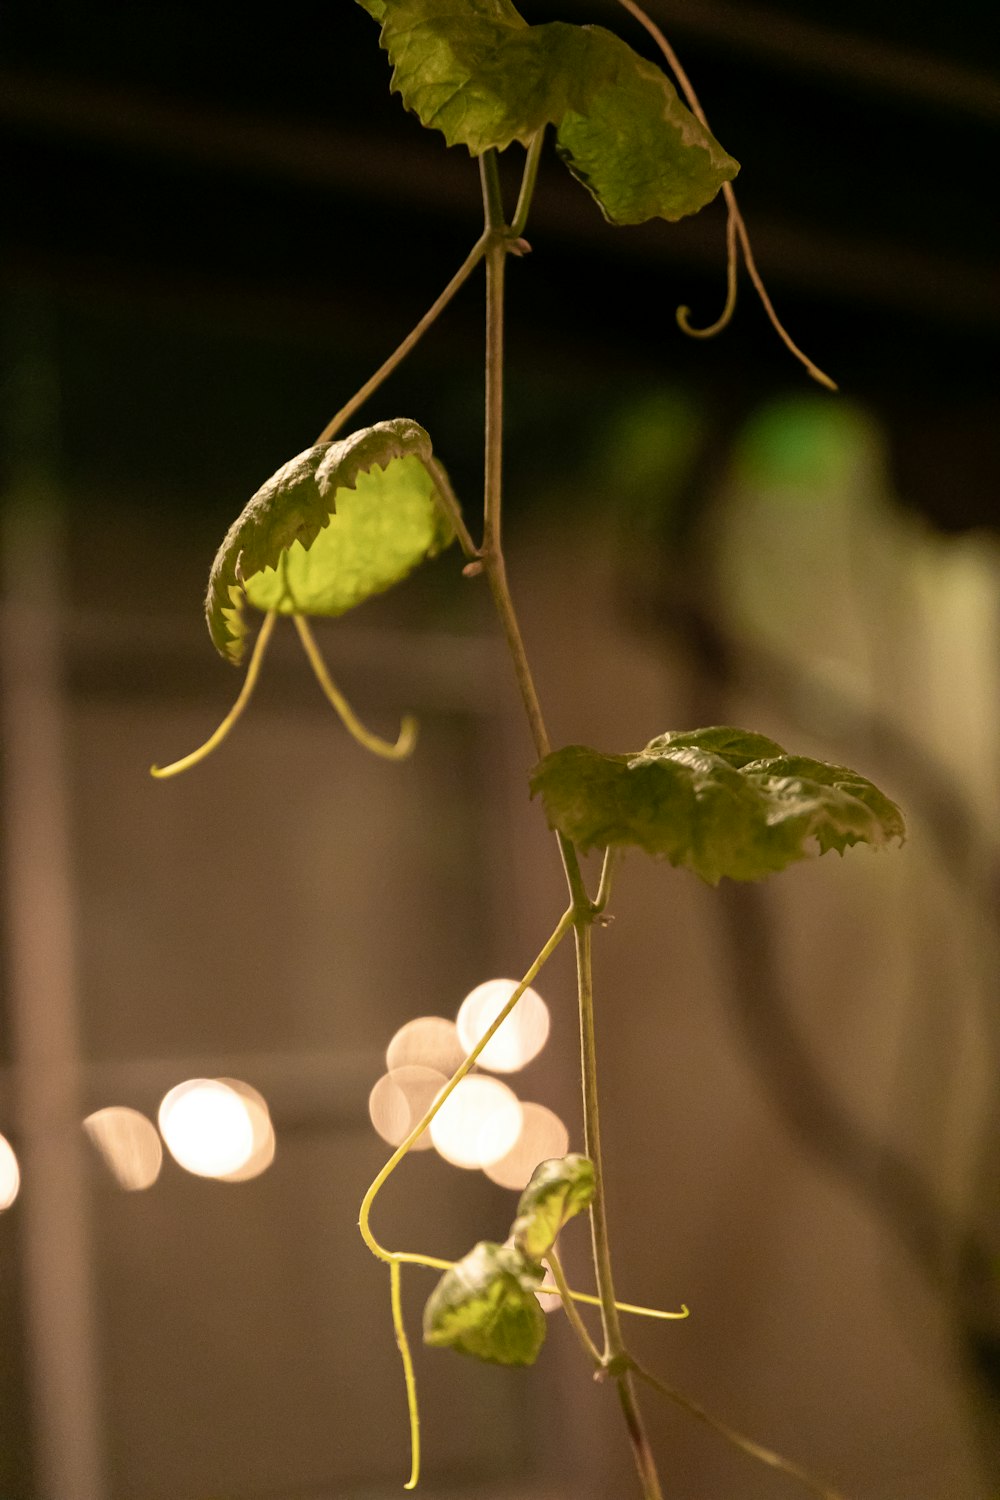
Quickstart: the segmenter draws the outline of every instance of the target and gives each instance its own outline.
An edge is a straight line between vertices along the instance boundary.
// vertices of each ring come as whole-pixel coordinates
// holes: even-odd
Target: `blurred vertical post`
[[[7,470],[1,535],[3,596],[0,667],[3,768],[4,919],[11,1047],[16,1093],[17,1146],[21,1162],[20,1234],[26,1348],[35,1484],[39,1500],[104,1500],[99,1384],[82,1117],[81,1071],[62,654],[61,567],[63,512],[55,476],[59,421],[54,316],[44,301],[23,294],[8,303],[3,413]]]

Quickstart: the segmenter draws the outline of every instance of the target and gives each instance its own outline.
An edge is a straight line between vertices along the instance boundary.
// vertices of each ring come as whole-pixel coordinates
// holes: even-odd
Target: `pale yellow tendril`
[[[565,912],[548,940],[497,1017],[436,1097],[430,1107],[393,1153],[368,1188],[359,1211],[359,1230],[367,1246],[376,1257],[389,1265],[394,1328],[403,1363],[409,1415],[412,1459],[411,1479],[405,1488],[414,1488],[419,1467],[419,1417],[415,1376],[402,1319],[399,1285],[401,1264],[415,1264],[442,1271],[452,1270],[455,1262],[414,1252],[388,1250],[375,1237],[370,1227],[370,1213],[378,1193],[430,1124],[458,1085],[472,1069],[481,1054],[551,955],[573,926],[574,913],[571,907]],[[663,1320],[687,1318],[689,1311],[685,1304],[676,1313],[625,1303],[616,1303],[620,1311]],[[565,1287],[565,1294],[574,1300],[596,1306],[601,1306],[600,1298]],[[564,1296],[563,1289],[555,1284],[543,1284],[538,1290]]]
[[[403,1366],[409,1419],[411,1450],[411,1474],[404,1486],[407,1490],[415,1489],[419,1481],[420,1463],[420,1429],[416,1385],[411,1353],[403,1319],[401,1295],[401,1267],[399,1258],[390,1262],[390,1289],[392,1316],[396,1340]]]
[[[257,683],[264,654],[274,627],[276,616],[272,611],[265,616],[256,640],[241,690],[230,711],[207,741],[197,749],[181,759],[165,767],[151,766],[150,773],[154,778],[163,779],[180,774],[203,760],[221,744],[244,712]]]
[[[333,682],[307,622],[303,616],[295,614],[293,620],[311,667],[324,694],[353,738],[366,749],[386,759],[399,760],[407,758],[412,752],[416,743],[418,727],[416,719],[411,715],[404,716],[398,737],[394,743],[387,741],[367,730],[355,714],[344,696]]]

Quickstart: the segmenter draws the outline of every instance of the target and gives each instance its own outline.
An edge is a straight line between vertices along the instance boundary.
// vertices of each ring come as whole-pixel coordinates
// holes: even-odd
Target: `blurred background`
[[[405,709],[422,723],[416,757],[400,766],[374,761],[349,740],[323,703],[288,630],[278,632],[254,703],[225,749],[189,776],[162,785],[147,770],[193,748],[235,696],[239,677],[213,651],[200,603],[214,551],[226,528],[264,478],[296,453],[394,348],[457,268],[480,230],[477,169],[390,98],[376,28],[360,7],[290,0],[259,15],[230,3],[7,3],[0,9],[0,113],[3,135],[3,997],[0,997],[0,1500],[376,1500],[398,1493],[408,1467],[405,1405],[383,1273],[357,1237],[357,1205],[389,1148],[373,1127],[368,1098],[387,1072],[386,1048],[413,1017],[453,1020],[465,995],[484,980],[519,975],[562,910],[560,865],[525,775],[534,757],[482,585],[449,552],[397,591],[318,631],[335,677],[373,728],[392,736]],[[596,946],[607,1169],[619,1293],[630,1300],[693,1310],[685,1323],[633,1326],[644,1362],[730,1422],[833,1480],[855,1500],[992,1500],[1000,1493],[999,845],[1000,299],[994,191],[1000,102],[996,12],[973,1],[898,7],[887,0],[648,0],[678,47],[717,135],[743,165],[738,190],[758,261],[787,326],[843,393],[813,386],[770,330],[745,278],[733,327],[710,343],[686,341],[673,323],[679,302],[709,323],[725,298],[721,204],[680,225],[613,230],[550,154],[528,227],[533,251],[509,266],[508,567],[554,741],[634,749],[667,728],[734,721],[809,753],[856,766],[903,804],[911,837],[902,851],[828,856],[760,887],[702,888],[691,876],[630,858],[615,888],[613,921]],[[619,1413],[608,1391],[595,1388],[561,1318],[529,1373],[417,1348],[428,1500],[622,1500],[636,1491]],[[428,427],[474,525],[481,480],[481,283],[470,283],[359,421],[406,415]],[[387,1244],[455,1258],[481,1238],[503,1239],[517,1191],[432,1149],[414,1155],[384,1190],[374,1228]],[[796,1491],[682,1414],[645,1402],[670,1500],[769,1500]],[[561,950],[540,977],[547,1045],[514,1072],[493,1075],[562,1121],[570,1148],[581,1148],[572,959]],[[523,4],[529,20],[578,19],[612,25],[647,53],[645,35],[608,0]],[[389,1136],[407,1116],[397,1084],[382,1084],[371,1108]],[[415,1343],[432,1273],[405,1277],[407,1318]],[[584,1229],[566,1232],[566,1256],[576,1285],[589,1285]],[[411,1031],[396,1042],[395,1063],[438,1065]]]

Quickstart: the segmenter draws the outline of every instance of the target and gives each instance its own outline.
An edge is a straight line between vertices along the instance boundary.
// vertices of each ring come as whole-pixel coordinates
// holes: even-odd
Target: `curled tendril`
[[[729,206],[727,194],[727,296],[724,308],[718,319],[710,325],[701,328],[693,326],[690,321],[691,309],[687,306],[679,306],[676,311],[676,320],[682,332],[692,338],[707,339],[715,336],[727,327],[734,315],[737,298],[738,260],[737,225],[734,211],[735,201]]]
[[[779,319],[756,266],[746,226],[738,206],[732,184],[727,182],[722,184],[727,206],[728,291],[726,305],[719,319],[707,328],[698,330],[690,325],[690,309],[684,307],[677,309],[677,321],[683,331],[693,337],[708,338],[722,330],[731,319],[735,305],[737,260],[737,239],[750,278],[772,325],[786,347],[816,381],[832,391],[838,390],[837,384],[797,346]],[[710,128],[696,93],[673,48],[661,30],[635,0],[617,0],[621,5],[638,21],[657,44],[674,76],[692,112],[706,130]]]
[[[352,737],[364,748],[386,759],[403,760],[411,754],[416,744],[418,728],[416,719],[411,715],[404,715],[396,742],[390,742],[374,734],[363,725],[331,678],[308,624],[301,615],[293,615],[294,621],[311,667],[325,696]],[[246,709],[258,681],[262,663],[277,617],[273,610],[266,614],[257,637],[241,690],[230,711],[209,738],[193,752],[164,767],[153,765],[149,773],[158,780],[178,775],[203,761],[223,742]]]

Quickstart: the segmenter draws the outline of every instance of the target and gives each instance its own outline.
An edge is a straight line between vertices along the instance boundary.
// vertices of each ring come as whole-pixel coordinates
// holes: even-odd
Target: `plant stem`
[[[490,233],[484,233],[476,243],[461,266],[429,309],[397,348],[361,388],[334,416],[326,425],[316,440],[317,444],[330,441],[354,414],[406,357],[452,299],[485,255],[491,238]]]
[[[489,242],[486,253],[486,395],[484,461],[484,509],[483,556],[487,566],[501,555],[504,331],[504,285],[507,248],[504,238],[503,214],[495,151],[486,153],[480,160],[485,215]]]
[[[590,919],[578,918],[575,925],[583,1099],[584,1149],[594,1166],[595,1188],[590,1210],[594,1264],[605,1339],[604,1362],[608,1364],[621,1358],[625,1351],[614,1293],[604,1190],[600,1118],[597,1081],[591,950],[592,929]]]
[[[596,1060],[591,947],[593,910],[584,916],[577,914],[575,928],[580,1026],[585,1151],[594,1166],[595,1189],[590,1208],[594,1265],[605,1338],[603,1366],[615,1379],[639,1477],[645,1500],[663,1500],[655,1461],[648,1442],[630,1374],[630,1361],[623,1338],[614,1291],[606,1210]]]
[[[511,659],[535,749],[540,760],[549,753],[551,745],[507,582],[505,563],[502,554],[494,553],[483,558],[485,572]]]
[[[504,263],[510,242],[505,229],[495,152],[487,152],[480,160],[486,233],[496,236],[487,253],[486,380],[484,484],[484,535],[481,559],[511,658],[538,759],[550,753],[550,742],[508,584],[502,546],[502,484],[504,321]],[[582,912],[590,908],[576,851],[569,839],[558,833],[557,840],[575,910]],[[530,193],[528,186],[532,155],[529,151],[518,209],[526,217]]]
[[[632,1444],[634,1457],[642,1486],[645,1500],[662,1500],[662,1492],[654,1458],[648,1442],[630,1375],[626,1372],[616,1380],[619,1398]]]
[[[502,547],[502,475],[504,324],[504,266],[513,241],[504,220],[496,153],[488,150],[480,159],[487,247],[486,256],[486,383],[483,547],[480,555],[511,657],[538,758],[549,754],[550,742],[509,589]],[[569,914],[576,942],[581,1041],[585,1149],[595,1168],[595,1192],[590,1211],[595,1272],[605,1345],[601,1365],[616,1381],[645,1500],[662,1500],[658,1477],[635,1397],[614,1294],[604,1197],[596,1068],[590,931],[597,911],[584,886],[577,850],[569,838],[556,834],[572,902]],[[537,160],[529,155],[517,218],[525,219]],[[610,860],[606,859],[600,895],[606,901]]]

